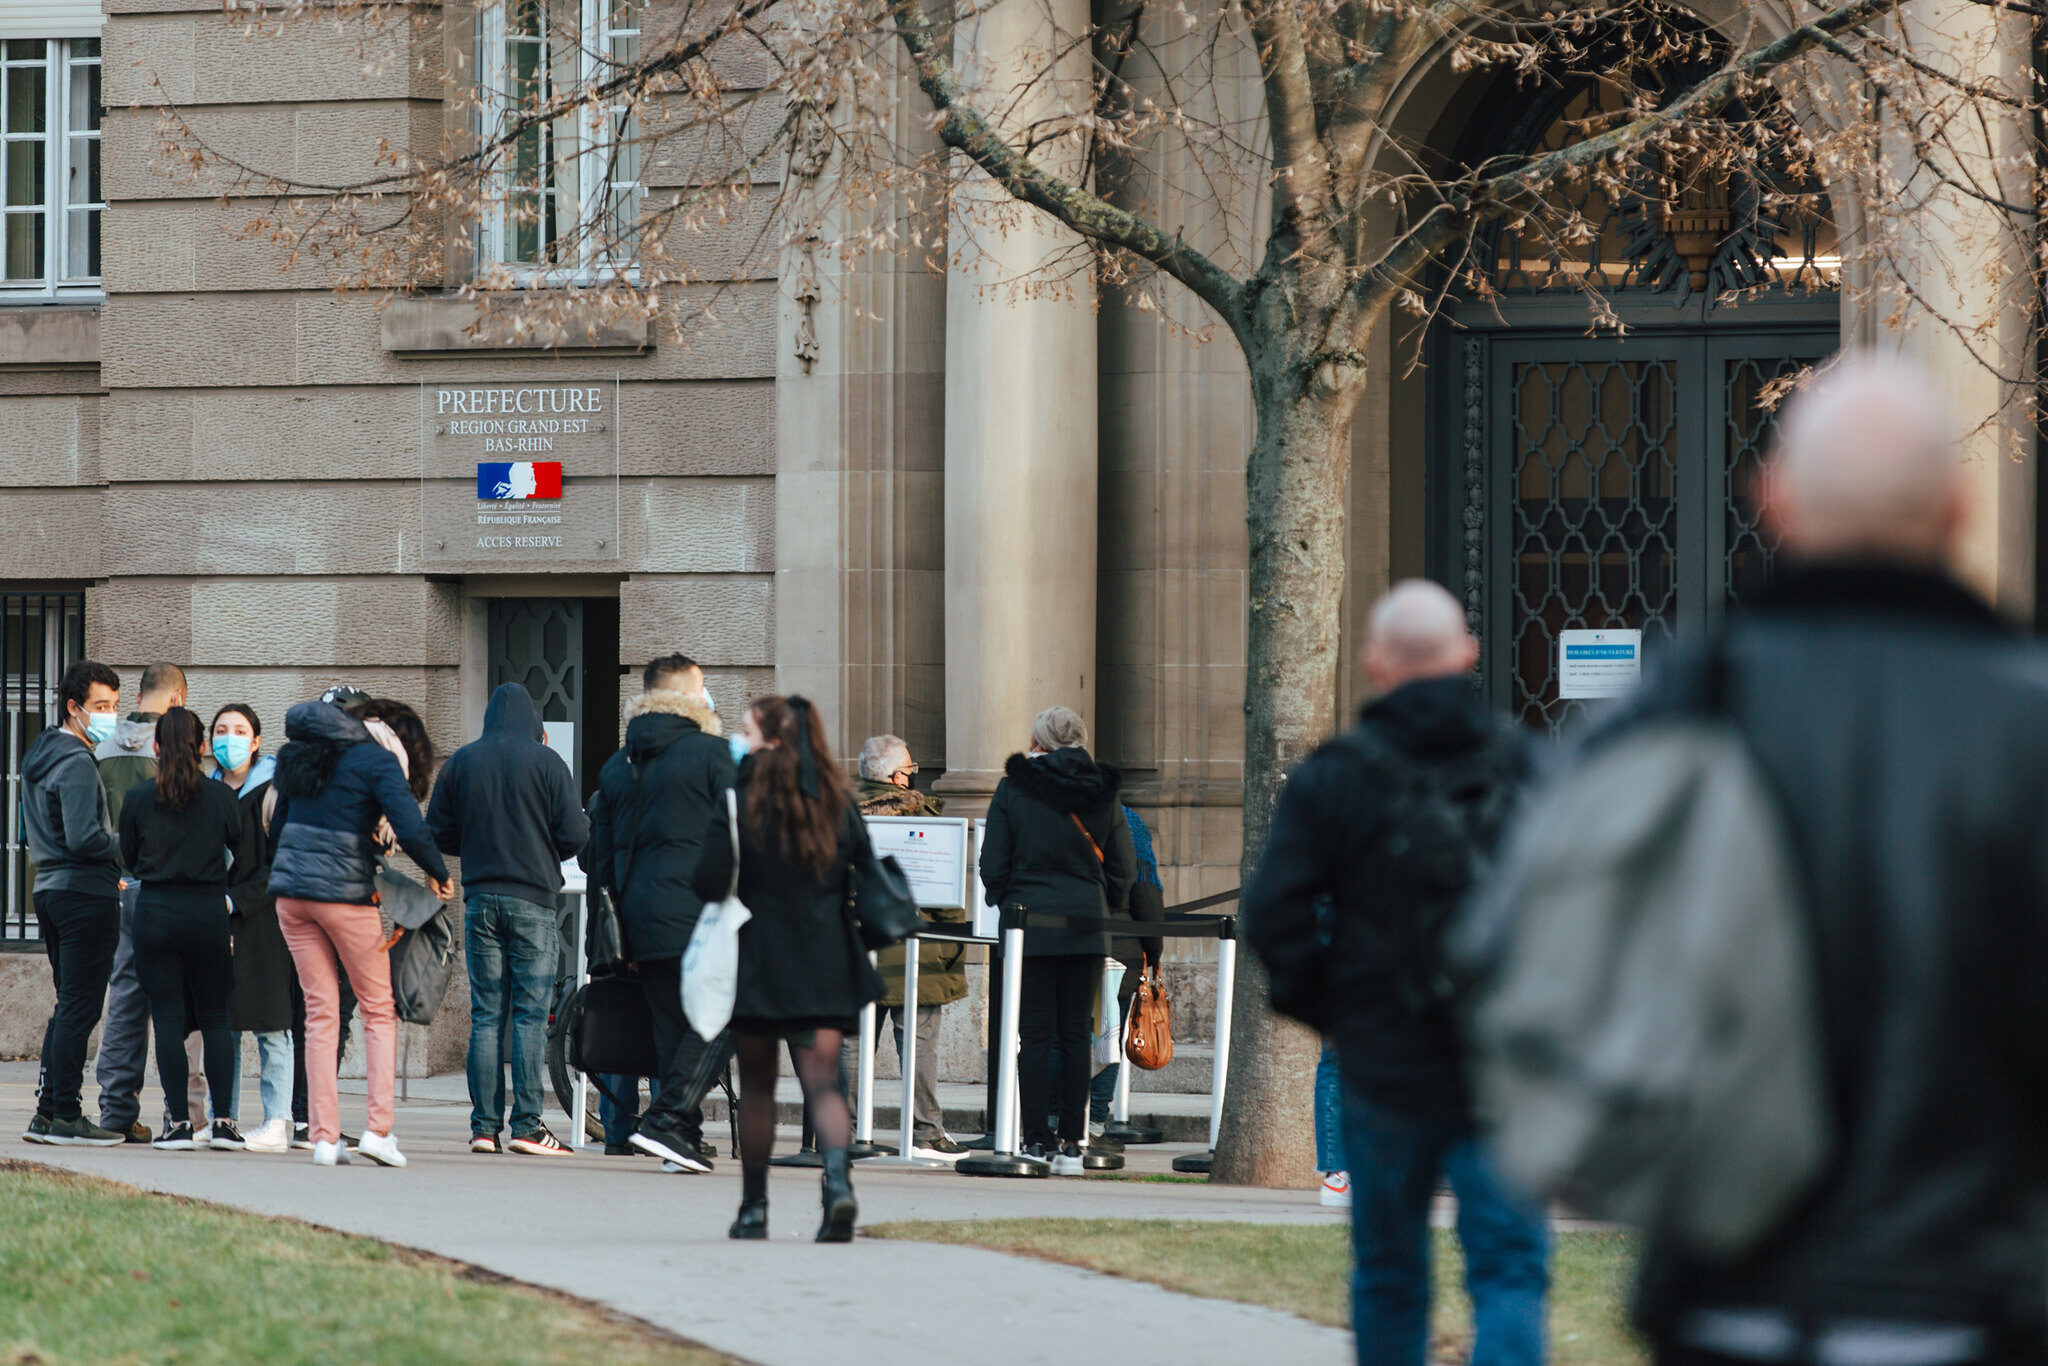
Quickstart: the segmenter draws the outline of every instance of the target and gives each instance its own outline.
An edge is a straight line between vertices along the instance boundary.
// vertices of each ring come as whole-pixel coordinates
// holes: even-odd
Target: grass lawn
[[[1333,1326],[1349,1326],[1349,1230],[1337,1225],[1293,1226],[1197,1221],[1014,1219],[964,1222],[900,1222],[863,1229],[868,1236],[973,1245],[1052,1260],[1149,1282],[1187,1293],[1265,1305]],[[1627,1234],[1566,1232],[1556,1236],[1550,1313],[1551,1361],[1559,1366],[1639,1366],[1648,1358],[1625,1324],[1625,1307],[1633,1250]],[[1462,1288],[1462,1261],[1454,1235],[1438,1230],[1433,1358],[1462,1362],[1470,1347],[1470,1307]]]
[[[124,1366],[197,1363],[398,1363],[460,1366],[597,1361],[624,1366],[730,1366],[729,1359],[574,1300],[386,1244],[21,1163],[0,1162],[0,1360],[15,1366],[84,1362]]]

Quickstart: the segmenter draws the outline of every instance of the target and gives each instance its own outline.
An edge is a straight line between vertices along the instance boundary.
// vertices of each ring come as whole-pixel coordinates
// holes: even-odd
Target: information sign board
[[[616,376],[609,380],[429,381],[420,390],[422,562],[469,567],[616,561],[620,556],[621,519],[619,490],[620,386]]]
[[[968,876],[969,822],[963,819],[870,816],[865,819],[876,857],[893,855],[903,870],[920,907],[958,910],[966,905],[966,885]]]
[[[1562,700],[1614,698],[1634,687],[1641,675],[1641,631],[1632,629],[1605,629],[1601,630],[1563,630],[1559,636],[1559,695]]]

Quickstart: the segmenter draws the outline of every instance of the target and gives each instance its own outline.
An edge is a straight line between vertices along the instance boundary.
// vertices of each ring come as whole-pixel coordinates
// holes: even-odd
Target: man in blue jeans
[[[1355,729],[1328,742],[1297,769],[1282,791],[1264,857],[1243,898],[1240,934],[1266,964],[1275,1010],[1307,1022],[1334,1045],[1342,1094],[1342,1150],[1350,1176],[1354,1258],[1353,1321],[1360,1366],[1423,1366],[1428,1352],[1432,1202],[1440,1178],[1452,1185],[1475,1320],[1473,1366],[1535,1366],[1543,1360],[1548,1236],[1540,1206],[1502,1184],[1477,1137],[1441,960],[1441,932],[1496,841],[1527,764],[1519,732],[1489,711],[1468,680],[1479,650],[1457,601],[1436,584],[1413,581],[1392,588],[1372,612],[1363,662],[1379,693]]]
[[[563,885],[561,863],[581,850],[590,830],[567,763],[544,746],[541,716],[522,684],[500,684],[487,707],[481,738],[451,754],[436,783],[427,818],[438,848],[460,859],[465,901],[465,960],[471,987],[471,1027],[467,1072],[472,1105],[471,1152],[559,1155],[569,1151],[542,1123],[546,1024],[560,947],[555,904]],[[508,1060],[512,1071],[512,1111],[506,1140],[504,1071]]]

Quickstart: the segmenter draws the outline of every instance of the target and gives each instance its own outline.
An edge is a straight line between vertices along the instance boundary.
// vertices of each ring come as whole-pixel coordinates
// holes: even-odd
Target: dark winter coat
[[[2000,1355],[2034,1358],[2048,1334],[2041,1286],[2048,1283],[2048,856],[2048,651],[2008,630],[1979,599],[1946,577],[1880,566],[1788,574],[1730,622],[1726,635],[1725,705],[1773,788],[1808,889],[1822,1026],[1837,1111],[1838,1154],[1803,1210],[1740,1267],[1687,1266],[1651,1248],[1642,1282],[1651,1325],[1690,1305],[1779,1306],[1793,1315],[1995,1325],[2036,1346]],[[1709,666],[1688,656],[1654,679],[1617,727],[1699,706]]]
[[[1012,754],[988,809],[980,857],[980,873],[992,905],[1021,905],[1032,911],[1098,916],[1125,914],[1135,873],[1135,853],[1118,798],[1122,775],[1115,767],[1097,763],[1079,746],[1057,750],[1037,758]],[[1105,931],[1084,929],[1026,929],[1025,955],[1108,954],[1109,938]]]
[[[65,890],[112,898],[118,895],[120,876],[117,839],[113,831],[106,794],[89,745],[62,727],[48,727],[37,736],[22,760],[22,827],[35,873],[33,891]]]
[[[966,945],[954,943],[926,943],[920,945],[918,1006],[941,1005],[964,999],[968,991],[965,967]],[[942,816],[944,801],[920,791],[865,778],[856,790],[855,805],[863,816],[901,817]],[[878,1004],[889,1008],[903,1004],[905,952],[901,945],[880,950],[875,963],[885,988]],[[926,908],[926,918],[944,923],[966,923],[969,912],[964,908]]]
[[[700,696],[670,691],[651,691],[628,702],[625,746],[605,763],[600,775],[601,802],[592,802],[593,827],[587,864],[612,896],[630,961],[679,958],[687,947],[705,899],[692,889],[692,879],[706,832],[737,772],[718,717]]]
[[[738,984],[734,1010],[734,1027],[765,1032],[851,1027],[863,1006],[879,997],[883,986],[861,943],[848,902],[848,871],[854,858],[873,858],[864,823],[851,805],[843,818],[838,851],[831,868],[821,877],[801,867],[784,853],[778,830],[750,831],[742,818],[738,895],[753,917],[740,931]],[[721,798],[692,878],[699,901],[723,898],[732,882],[732,854],[727,811]],[[741,769],[737,802],[744,813],[749,769]]]
[[[448,873],[395,756],[372,740],[365,724],[330,703],[315,701],[293,705],[286,717],[287,743],[278,754],[275,784],[281,797],[273,821],[279,832],[268,889],[273,896],[352,905],[370,905],[375,892],[375,834],[380,816],[388,819],[400,847],[434,879],[446,880]]]
[[[427,812],[427,823],[441,852],[461,858],[464,896],[494,893],[552,907],[563,885],[561,862],[576,855],[588,838],[590,824],[579,802],[570,768],[541,742],[542,721],[528,691],[515,681],[498,686],[486,710],[481,738],[454,751],[440,771]]]
[[[1149,833],[1136,813],[1125,807],[1122,813],[1133,842],[1136,872],[1129,896],[1129,919],[1161,923],[1165,915],[1164,891]],[[1110,952],[1126,968],[1118,989],[1118,999],[1125,1002],[1136,993],[1146,962],[1159,963],[1163,956],[1163,938],[1158,936],[1117,936],[1112,939]]]
[[[1377,1105],[1404,1114],[1455,1121],[1469,1118],[1469,1098],[1456,1023],[1448,1002],[1419,1006],[1410,985],[1415,971],[1418,917],[1443,909],[1418,902],[1400,844],[1389,833],[1401,810],[1398,794],[1411,779],[1407,767],[1464,766],[1494,746],[1525,758],[1514,728],[1490,709],[1464,675],[1407,683],[1365,707],[1359,719],[1389,751],[1403,758],[1402,771],[1370,762],[1341,740],[1323,745],[1293,772],[1281,791],[1267,845],[1241,901],[1240,936],[1265,961],[1277,1006],[1335,1040],[1343,1079]],[[1526,766],[1510,761],[1500,781],[1518,783],[1526,778]]]
[[[243,825],[228,893],[232,906],[231,924],[236,981],[230,999],[230,1027],[236,1031],[267,1032],[292,1029],[293,1020],[291,999],[297,971],[277,919],[274,898],[268,890],[268,881],[278,840],[274,819],[270,830],[265,828],[264,807],[271,803],[272,785],[268,781],[246,783],[238,797]]]

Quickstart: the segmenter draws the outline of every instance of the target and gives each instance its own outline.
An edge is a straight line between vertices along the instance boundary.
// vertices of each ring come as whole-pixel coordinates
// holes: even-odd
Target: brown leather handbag
[[[1157,1070],[1166,1066],[1173,1058],[1172,1015],[1157,965],[1147,969],[1134,997],[1125,1040],[1125,1055],[1134,1066],[1146,1070]]]

